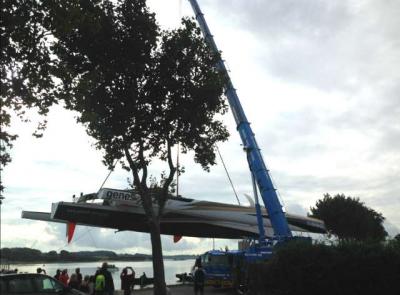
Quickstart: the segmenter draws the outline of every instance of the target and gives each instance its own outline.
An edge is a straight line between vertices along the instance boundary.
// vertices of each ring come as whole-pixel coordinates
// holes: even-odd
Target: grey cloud
[[[282,173],[278,173],[277,178],[279,178],[281,186],[287,190],[294,191],[306,191],[311,193],[316,192],[326,192],[328,193],[333,191],[335,192],[337,191],[345,193],[347,191],[353,190],[355,186],[356,187],[362,186],[362,180],[356,178],[352,178],[347,176],[338,176],[332,177],[312,175],[298,175]]]
[[[332,196],[338,193],[342,193],[348,196],[360,198],[360,201],[365,203],[369,207],[383,214],[387,222],[392,223],[394,227],[400,222],[398,215],[398,205],[400,201],[400,183],[397,181],[399,173],[395,174],[388,172],[386,174],[378,175],[374,178],[369,179],[356,177],[320,177],[313,175],[279,175],[280,183],[284,189],[280,190],[285,197],[285,204],[288,212],[293,213],[302,213],[296,205],[299,204],[307,204],[314,205],[311,201],[315,201],[322,198],[324,193],[330,193]]]
[[[78,225],[76,228],[73,239],[71,243],[76,247],[111,250],[120,251],[127,248],[142,247],[148,247],[149,239],[147,234],[130,232],[126,231],[122,232],[117,232],[111,229],[101,230],[100,228],[83,226]],[[50,224],[46,227],[51,235],[55,236],[55,239],[59,240],[63,246],[67,247],[66,234],[66,229],[65,225],[57,224]]]
[[[360,93],[351,97],[351,108],[344,112],[331,117],[328,122],[337,128],[357,128],[363,131],[367,131],[371,129],[377,129],[383,131],[387,130],[389,128],[397,129],[399,132],[400,124],[400,71],[399,72],[399,79],[395,82],[385,82],[380,85],[368,86],[366,91],[360,91]]]
[[[285,80],[303,84],[308,84],[325,90],[344,91],[358,91],[365,81],[375,84],[381,81],[392,80],[400,75],[396,66],[400,61],[400,44],[398,36],[400,5],[398,1],[366,1],[362,3],[347,1],[295,1],[291,0],[277,1],[206,1],[209,10],[218,10],[226,17],[230,18],[231,23],[255,36],[260,43],[260,48],[263,52],[255,58],[264,65],[265,70]]]
[[[384,222],[384,226],[390,237],[393,237],[399,234],[400,234],[400,228],[393,224],[393,223],[386,221]]]
[[[349,9],[346,3],[339,2],[332,3],[324,1],[309,1],[305,0],[299,1],[290,0],[282,1],[255,1],[247,2],[239,0],[212,1],[208,0],[205,4],[216,6],[223,15],[239,21],[244,27],[249,27],[255,31],[276,34],[276,30],[282,32],[301,33],[311,35],[318,33],[321,35],[329,33],[329,24],[336,24],[336,26],[343,27],[348,19]]]
[[[286,205],[285,206],[286,212],[293,214],[297,214],[302,216],[306,216],[307,214],[307,209],[297,203],[292,202],[288,202],[284,204]]]
[[[260,145],[267,156],[285,156],[286,158],[298,156],[300,154],[304,157],[311,156],[316,153],[320,153],[326,150],[326,145],[319,137],[320,134],[324,132],[326,119],[325,114],[320,112],[315,107],[314,109],[307,107],[299,111],[282,113],[272,125],[268,125],[261,133],[259,139]]]

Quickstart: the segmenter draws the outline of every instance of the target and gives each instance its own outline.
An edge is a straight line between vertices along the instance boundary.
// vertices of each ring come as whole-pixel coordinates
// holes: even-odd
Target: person
[[[55,276],[53,277],[57,280],[59,280],[59,278],[61,274],[61,270],[59,269],[57,269],[56,272]]]
[[[89,284],[88,282],[89,293],[90,295],[94,295],[95,291],[95,275],[94,277],[93,275],[89,277]]]
[[[59,281],[63,283],[66,286],[68,286],[69,277],[67,269],[63,269],[65,270],[62,270],[61,275],[60,273]]]
[[[205,274],[205,273],[200,262],[197,266],[197,268],[194,273],[194,294],[197,295],[199,291],[201,295],[205,294],[204,293]]]
[[[74,289],[77,289],[78,290],[80,286],[77,276],[77,274],[76,273],[72,273],[70,279],[68,283],[68,286]]]
[[[81,285],[82,281],[82,274],[80,272],[80,268],[76,268],[75,270],[75,274],[76,274],[79,285]]]
[[[90,278],[87,274],[83,279],[79,287],[79,291],[80,291],[90,294],[89,291],[90,293],[89,284],[89,278]]]
[[[193,266],[193,270],[197,267],[201,266],[201,257],[197,257],[195,261],[195,265]]]
[[[89,283],[89,279],[90,279],[89,275],[85,275],[85,276],[80,285],[79,290],[83,292],[91,294],[90,292]]]
[[[141,289],[142,288],[147,284],[147,277],[144,271],[143,273],[140,277],[139,280]]]
[[[108,266],[107,262],[104,262],[99,272],[100,274],[104,276],[105,282],[105,288],[104,290],[106,295],[113,295],[115,289],[113,279],[111,273],[107,270]]]
[[[97,270],[95,274],[94,295],[101,295],[105,294],[105,279],[104,275],[99,271],[101,270]]]
[[[120,275],[121,283],[121,288],[124,292],[124,295],[129,295],[134,284],[135,272],[132,267],[125,267],[122,271]],[[131,274],[128,274],[128,270],[130,269],[131,270]]]
[[[40,268],[36,268],[38,269],[36,270],[38,274],[44,273],[45,275],[46,273],[45,269],[43,269],[39,267]]]

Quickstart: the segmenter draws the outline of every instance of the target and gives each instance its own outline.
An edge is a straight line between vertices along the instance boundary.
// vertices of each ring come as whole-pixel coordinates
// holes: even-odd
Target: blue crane
[[[244,148],[247,153],[247,159],[252,176],[257,184],[259,190],[271,222],[272,227],[274,231],[274,239],[281,240],[293,237],[290,229],[282,206],[279,201],[277,194],[268,171],[265,164],[259,147],[256,141],[255,136],[247,119],[235,89],[229,76],[229,74],[221,57],[220,57],[216,67],[225,74],[227,79],[226,88],[225,92],[237,126]],[[215,54],[219,54],[218,48],[209,29],[204,17],[196,0],[189,0],[192,7],[201,30],[206,41]],[[260,241],[265,240],[264,228],[262,224],[262,219],[261,210],[256,196],[256,211],[259,225],[260,235]]]

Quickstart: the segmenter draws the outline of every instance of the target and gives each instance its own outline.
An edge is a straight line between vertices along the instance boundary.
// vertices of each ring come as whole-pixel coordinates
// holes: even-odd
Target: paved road
[[[173,286],[169,286],[171,293],[171,295],[190,295],[194,294],[192,285],[175,285]],[[205,290],[204,294],[223,295],[229,295],[230,293],[229,291],[223,290],[219,290],[212,287],[206,287]],[[141,290],[136,290],[131,294],[134,295],[153,295],[153,289],[145,289]],[[117,292],[113,293],[116,295],[123,295],[122,290],[121,293]]]

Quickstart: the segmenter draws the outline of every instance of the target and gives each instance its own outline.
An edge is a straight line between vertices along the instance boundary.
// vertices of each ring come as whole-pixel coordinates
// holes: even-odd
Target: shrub
[[[359,242],[343,242],[333,246],[318,244],[313,245],[297,241],[279,247],[272,259],[267,262],[249,266],[250,282],[252,286],[250,294],[287,295],[311,294],[338,295],[355,295],[382,294],[389,295],[400,294],[400,248],[398,242],[392,241],[386,244],[379,243],[371,244]]]

